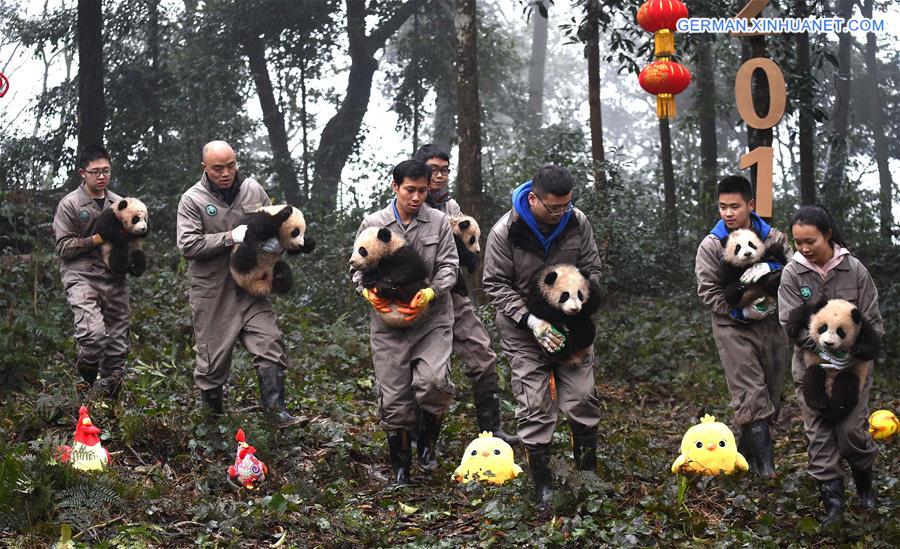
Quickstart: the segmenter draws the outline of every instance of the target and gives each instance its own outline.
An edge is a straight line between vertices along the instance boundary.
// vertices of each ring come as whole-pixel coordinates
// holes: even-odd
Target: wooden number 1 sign
[[[740,66],[735,79],[735,98],[738,111],[742,119],[748,126],[760,130],[772,129],[784,116],[786,101],[786,86],[783,73],[777,64],[768,58],[751,58]],[[772,217],[773,174],[774,152],[772,147],[762,146],[755,148],[740,158],[740,169],[746,169],[757,164],[756,191],[756,212],[763,217]],[[769,90],[769,103],[766,117],[761,117],[756,111],[752,95],[752,75],[757,70],[762,70],[767,78]],[[768,3],[768,0],[751,0],[737,16],[749,18],[759,14]]]

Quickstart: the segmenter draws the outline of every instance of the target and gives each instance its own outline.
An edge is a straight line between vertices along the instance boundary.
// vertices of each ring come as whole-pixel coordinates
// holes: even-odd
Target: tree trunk
[[[600,79],[599,30],[600,20],[600,7],[599,0],[589,0],[587,7],[587,37],[585,45],[585,55],[588,67],[588,86],[589,118],[591,133],[591,149],[595,192],[602,195],[605,191],[606,183],[606,176],[604,167],[605,159],[603,136],[600,88],[601,84]]]
[[[102,21],[102,6],[100,0],[78,0],[77,13],[78,57],[79,64],[78,81],[78,104],[77,115],[78,137],[78,150],[81,151],[86,145],[102,145],[105,122],[105,103],[103,82]],[[77,177],[74,186],[77,186]]]
[[[378,65],[375,54],[408,18],[424,4],[425,0],[408,0],[387,17],[367,36],[365,31],[367,14],[364,0],[346,0],[346,10],[349,50],[351,62],[345,96],[333,117],[327,122],[322,132],[319,146],[314,157],[314,174],[310,205],[322,212],[329,213],[335,209],[343,169],[353,150],[369,102],[373,77]]]
[[[457,140],[456,127],[456,92],[455,65],[445,78],[441,78],[435,85],[436,100],[433,121],[433,128],[432,143],[441,149],[450,153],[453,145]],[[431,3],[433,20],[443,30],[448,30],[455,40],[454,18],[455,10],[454,0],[436,0]]]
[[[458,174],[456,182],[456,193],[463,211],[474,218],[483,226],[482,212],[481,135],[480,131],[481,119],[478,84],[476,0],[456,0],[456,21],[455,25],[457,41],[456,66],[456,80],[458,111],[459,149],[458,162]]]
[[[848,155],[847,141],[849,126],[849,113],[851,66],[851,50],[852,38],[849,33],[839,33],[838,66],[836,70],[835,97],[832,115],[832,132],[828,162],[828,172],[822,198],[836,219],[845,219],[846,209],[842,206],[846,201],[846,182],[845,178]],[[849,19],[852,13],[853,0],[836,0],[836,16]]]
[[[756,70],[752,78],[752,95],[755,111],[761,117],[765,117],[769,111],[770,97],[768,80],[763,70]],[[754,57],[767,57],[765,36],[751,36],[742,43],[742,62]],[[748,148],[751,151],[760,146],[770,147],[773,141],[773,129],[759,130],[746,125]],[[754,164],[750,169],[750,181],[755,196],[756,190],[758,165]]]
[[[532,132],[541,128],[543,123],[543,92],[548,33],[548,19],[541,14],[541,10],[536,7],[532,12],[533,25],[531,59],[529,70],[529,94],[528,98],[529,126]],[[541,6],[545,11],[548,7],[541,1]]]
[[[273,166],[277,181],[278,188],[282,190],[284,200],[288,203],[298,206],[302,205],[299,186],[296,171],[289,149],[283,114],[278,107],[269,75],[265,55],[265,46],[261,37],[253,33],[248,33],[243,39],[243,45],[248,57],[251,74],[254,80],[263,115],[263,120],[268,132],[269,141],[273,154]]]
[[[302,197],[301,202],[305,204],[309,197],[310,184],[309,167],[308,127],[307,102],[306,75],[305,58],[300,67],[301,121],[302,149],[302,164],[303,176]]]
[[[715,40],[711,35],[699,35],[698,54],[698,62],[696,70],[696,78],[700,142],[701,165],[698,202],[700,218],[707,221],[715,218],[716,206],[716,193],[718,177],[716,120],[717,116],[716,104],[717,100],[716,83],[716,59],[713,52]],[[701,229],[700,237],[706,230]]]
[[[799,112],[799,163],[800,171],[799,186],[800,200],[801,204],[811,204],[816,202],[816,180],[814,151],[815,147],[815,121],[813,111],[815,100],[815,84],[811,71],[809,33],[798,33],[796,37],[796,71],[797,77]],[[795,0],[795,16],[801,18],[809,16],[809,12],[806,0]]]
[[[867,77],[870,96],[869,103],[869,115],[875,148],[875,157],[879,172],[880,188],[879,202],[880,206],[880,237],[882,244],[889,245],[892,241],[893,216],[892,211],[892,189],[893,183],[888,160],[888,149],[884,127],[884,120],[885,114],[882,110],[879,85],[876,35],[870,31],[867,35],[866,51]],[[871,19],[873,15],[873,0],[865,0],[862,9],[862,17]]]
[[[160,59],[159,11],[159,0],[147,0],[149,20],[148,21],[148,45],[149,61],[154,89],[160,89],[159,81],[160,69],[159,65]],[[152,125],[152,135],[154,143],[158,145],[161,141],[161,134],[162,130],[159,97],[157,93],[152,93],[148,99],[148,108],[150,112],[150,117]]]
[[[661,159],[663,171],[664,193],[664,215],[665,225],[664,229],[667,235],[671,250],[677,249],[678,233],[676,194],[676,187],[673,167],[669,119],[659,119],[661,154]]]

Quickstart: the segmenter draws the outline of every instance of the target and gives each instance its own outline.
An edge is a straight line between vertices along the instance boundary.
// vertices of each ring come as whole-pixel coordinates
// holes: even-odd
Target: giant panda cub
[[[103,211],[97,221],[95,228],[96,232],[105,241],[101,248],[101,256],[104,263],[111,272],[121,277],[129,274],[133,276],[141,276],[146,269],[146,257],[139,245],[139,240],[147,235],[149,230],[148,219],[148,210],[142,201],[132,197],[127,197],[120,200]]]
[[[721,262],[719,284],[723,288],[725,301],[732,307],[737,308],[746,307],[761,297],[765,297],[768,304],[776,302],[781,275],[781,269],[767,274],[754,283],[744,288],[740,282],[740,278],[747,269],[756,264],[772,259],[784,266],[787,262],[782,246],[774,242],[767,247],[753,230],[738,228],[721,241],[724,250]]]
[[[272,293],[283,294],[289,291],[293,284],[293,275],[287,263],[281,259],[281,254],[266,252],[260,247],[263,242],[275,237],[288,254],[309,253],[315,248],[315,241],[311,238],[306,237],[306,222],[300,210],[289,205],[265,206],[251,215],[246,219],[247,229],[243,242],[235,245],[230,258],[230,271],[237,285],[250,294],[259,297],[265,297]]]
[[[391,301],[391,313],[375,312],[391,327],[406,327],[414,324],[424,315],[420,314],[412,322],[405,320],[407,315],[395,310],[399,306],[406,306],[419,291],[429,286],[428,275],[425,263],[413,247],[402,238],[385,227],[367,227],[356,238],[350,260],[350,264],[353,269],[362,273],[362,286],[370,290],[374,289],[378,297]]]
[[[469,273],[474,273],[477,268],[480,251],[480,227],[474,218],[461,214],[450,217],[450,224],[458,254],[460,266],[466,268]],[[465,297],[469,295],[467,286],[463,276],[458,276],[456,283],[451,291]]]
[[[818,409],[827,420],[835,421],[847,416],[858,403],[859,395],[880,348],[880,339],[871,324],[856,306],[848,301],[839,299],[823,299],[813,307],[808,323],[809,335],[818,347],[826,350],[833,355],[847,355],[849,359],[847,366],[839,370],[823,364],[823,359],[814,351],[804,350],[804,361],[806,368],[803,383],[803,396],[809,408]]]
[[[557,264],[544,268],[533,281],[526,304],[530,313],[548,322],[566,335],[565,345],[553,355],[563,364],[576,364],[583,360],[591,351],[596,335],[596,328],[591,317],[600,308],[600,290],[598,285],[590,279],[589,273],[569,264]]]

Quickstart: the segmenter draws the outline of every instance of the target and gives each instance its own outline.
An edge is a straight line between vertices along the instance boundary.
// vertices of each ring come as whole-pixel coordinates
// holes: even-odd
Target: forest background
[[[749,478],[683,480],[668,473],[684,431],[705,412],[730,421],[727,391],[710,332],[709,316],[696,299],[692,265],[696,246],[717,220],[715,182],[738,169],[738,157],[760,144],[775,148],[773,225],[783,229],[798,203],[823,202],[833,211],[851,246],[875,277],[886,331],[869,407],[900,411],[900,281],[897,180],[900,175],[900,12],[892,0],[771,1],[766,17],[870,17],[887,22],[885,33],[773,35],[743,39],[714,34],[676,35],[676,58],[693,72],[692,85],[677,98],[678,116],[665,125],[656,120],[652,98],[638,87],[637,72],[652,61],[652,37],[635,23],[638,0],[240,0],[34,0],[0,0],[0,69],[11,82],[0,108],[0,426],[0,544],[22,547],[51,544],[113,546],[263,545],[280,541],[289,546],[632,545],[899,546],[897,443],[885,443],[875,469],[880,506],[875,514],[852,509],[839,529],[819,530],[817,489],[805,474],[805,438],[789,379],[784,410],[775,433],[778,478],[765,483]],[[604,262],[604,307],[597,316],[597,381],[603,404],[599,480],[572,470],[564,422],[554,437],[558,491],[554,516],[537,514],[524,476],[504,487],[456,486],[448,478],[475,429],[470,386],[453,359],[458,394],[445,425],[441,471],[401,490],[388,489],[384,434],[377,428],[365,305],[353,292],[346,272],[350,246],[361,216],[387,202],[390,167],[428,141],[452,150],[453,194],[486,231],[509,207],[510,191],[547,161],[567,166],[578,178],[577,203],[592,221]],[[289,351],[288,405],[311,418],[301,429],[270,431],[259,417],[254,377],[246,353],[237,352],[226,401],[231,412],[220,424],[203,417],[191,377],[193,355],[184,261],[174,248],[174,209],[181,194],[200,177],[199,148],[213,138],[233,144],[242,171],[260,180],[275,199],[302,207],[318,250],[293,262],[299,280],[291,294],[273,299]],[[111,470],[90,478],[49,463],[54,448],[70,437],[77,411],[71,315],[61,287],[50,225],[57,201],[78,183],[74,163],[78,146],[103,142],[113,155],[113,190],[142,198],[151,209],[150,272],[131,282],[133,344],[126,389],[120,400],[91,410],[115,461]],[[770,57],[785,74],[788,97],[785,118],[771,131],[749,131],[735,109],[734,77],[743,60]],[[240,425],[273,472],[258,493],[234,495],[223,482]],[[745,2],[702,0],[686,2],[692,16],[733,17]],[[483,299],[477,275],[468,284],[496,346],[492,307]],[[505,425],[513,425],[508,362],[499,359]],[[757,73],[752,98],[765,106],[767,82]]]

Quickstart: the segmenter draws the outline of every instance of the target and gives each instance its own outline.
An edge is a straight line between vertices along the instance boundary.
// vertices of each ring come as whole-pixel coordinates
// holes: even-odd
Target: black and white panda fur
[[[350,264],[353,269],[362,273],[361,285],[365,288],[375,290],[378,297],[391,301],[391,313],[375,312],[389,325],[395,327],[404,327],[416,324],[405,320],[406,315],[395,310],[397,305],[406,306],[419,291],[429,286],[427,269],[421,257],[411,245],[407,244],[405,240],[385,227],[368,227],[359,234],[354,243]],[[419,314],[416,321],[424,315]]]
[[[596,335],[596,328],[591,317],[600,307],[600,286],[590,279],[589,273],[569,264],[556,264],[543,269],[532,283],[526,303],[530,313],[548,322],[566,335],[565,346],[554,355],[562,364],[577,364],[591,351]]]
[[[460,266],[466,268],[469,273],[474,273],[478,266],[480,250],[480,239],[481,233],[479,225],[474,218],[461,214],[450,217],[450,224],[456,245]],[[451,291],[468,298],[469,293],[464,277],[460,275]]]
[[[737,308],[746,307],[761,297],[765,297],[769,303],[775,303],[781,276],[781,269],[771,272],[744,288],[740,283],[740,278],[746,270],[755,264],[771,259],[783,266],[788,262],[782,246],[775,242],[766,247],[757,234],[750,229],[737,229],[720,242],[724,249],[721,263],[719,284],[723,288],[725,301],[732,307]]]
[[[128,274],[134,276],[141,276],[146,269],[146,257],[139,245],[139,240],[147,235],[149,231],[149,225],[148,210],[144,203],[134,197],[127,197],[121,199],[102,212],[97,221],[95,229],[105,242],[101,247],[101,256],[104,263],[111,272],[122,277]]]
[[[847,416],[858,403],[860,393],[880,349],[880,339],[873,327],[857,307],[848,301],[840,299],[823,299],[812,307],[808,322],[804,325],[808,327],[810,337],[817,345],[832,354],[849,353],[849,363],[844,369],[822,368],[823,361],[815,351],[804,350],[804,362],[806,367],[802,390],[804,399],[809,407],[818,410],[828,420],[835,421]]]
[[[272,238],[277,238],[279,243],[288,254],[309,253],[315,248],[315,240],[306,236],[306,223],[301,211],[289,205],[265,206],[250,214],[246,220],[247,229],[243,242],[235,245],[230,258],[230,270],[236,284],[250,294],[259,297],[265,297],[272,293],[283,294],[289,291],[293,284],[293,275],[287,263],[281,259],[281,254],[270,253],[263,250],[260,244]]]

